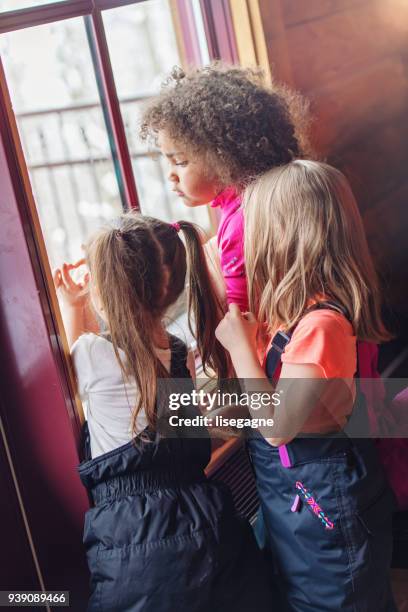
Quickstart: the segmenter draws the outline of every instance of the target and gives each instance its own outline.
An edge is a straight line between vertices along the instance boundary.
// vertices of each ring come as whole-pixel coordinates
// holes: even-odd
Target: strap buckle
[[[282,331],[278,331],[280,332],[277,332],[273,339],[272,344],[272,348],[280,354],[282,354],[285,350],[286,346],[289,342],[292,336]]]

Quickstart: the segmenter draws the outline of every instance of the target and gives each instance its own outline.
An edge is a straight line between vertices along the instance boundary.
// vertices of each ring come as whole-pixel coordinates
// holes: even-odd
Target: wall
[[[310,98],[316,119],[313,128],[313,140],[318,152],[346,173],[351,182],[360,206],[373,255],[384,280],[385,292],[402,328],[403,317],[408,315],[407,283],[408,251],[406,247],[408,232],[408,182],[407,178],[408,156],[408,1],[398,0],[258,0],[260,8],[269,60],[274,77],[287,82]]]

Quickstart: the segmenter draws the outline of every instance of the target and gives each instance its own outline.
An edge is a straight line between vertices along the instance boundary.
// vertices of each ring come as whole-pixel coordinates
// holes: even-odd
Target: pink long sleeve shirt
[[[221,215],[217,236],[218,247],[220,255],[220,260],[222,272],[225,281],[227,300],[228,304],[232,303],[236,303],[243,312],[248,311],[248,299],[244,255],[244,225],[243,212],[241,206],[241,198],[233,188],[227,188],[216,197],[210,206],[215,207],[220,207]]]

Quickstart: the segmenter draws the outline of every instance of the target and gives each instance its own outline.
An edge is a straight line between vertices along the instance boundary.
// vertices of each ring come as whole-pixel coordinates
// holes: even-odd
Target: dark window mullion
[[[111,62],[101,13],[99,9],[94,9],[91,16],[85,16],[85,23],[93,61],[106,124],[117,178],[124,209],[133,208],[139,209],[139,202],[135,180],[119,101],[117,94]]]

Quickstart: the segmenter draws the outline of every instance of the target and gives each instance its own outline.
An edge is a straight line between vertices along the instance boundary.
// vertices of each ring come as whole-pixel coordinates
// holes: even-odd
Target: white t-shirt
[[[115,355],[112,343],[107,338],[91,333],[80,336],[72,346],[71,353],[77,378],[79,394],[84,405],[89,428],[92,458],[96,457],[121,446],[132,440],[131,421],[131,416],[137,400],[138,390],[135,381],[125,382],[119,363]],[[171,350],[155,348],[156,354],[166,369],[170,372]],[[137,417],[136,426],[137,431],[141,431],[147,426],[147,420],[143,408]],[[195,377],[194,353],[189,352],[187,360],[187,366],[193,378]],[[125,362],[125,354],[119,349],[120,356]]]

